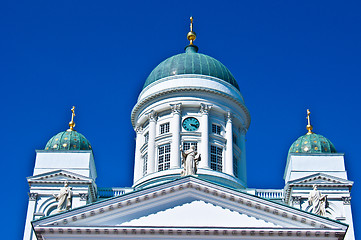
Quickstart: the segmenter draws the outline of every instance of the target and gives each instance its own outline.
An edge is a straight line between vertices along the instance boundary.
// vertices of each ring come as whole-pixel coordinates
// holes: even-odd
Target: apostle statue
[[[191,145],[189,149],[185,151],[182,150],[182,146],[180,146],[180,150],[182,154],[182,159],[183,171],[181,172],[181,176],[194,175],[196,175],[198,162],[201,160],[200,155],[200,154],[195,151],[195,146],[193,145]]]
[[[314,185],[309,195],[308,200],[309,205],[312,206],[311,211],[313,213],[321,216],[325,216],[326,215],[327,199],[327,195],[324,195],[320,193],[317,189],[317,185]]]
[[[61,188],[59,193],[58,195],[54,194],[53,195],[58,203],[57,207],[57,211],[60,212],[65,210],[69,210],[71,206],[72,198],[72,188],[67,185],[69,185],[68,182],[65,182],[64,187]]]

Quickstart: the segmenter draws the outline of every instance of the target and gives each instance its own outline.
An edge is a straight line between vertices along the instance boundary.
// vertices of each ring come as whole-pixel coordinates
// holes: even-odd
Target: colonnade
[[[181,139],[182,103],[177,103],[175,104],[170,104],[170,106],[172,117],[170,120],[170,127],[171,137],[170,141],[171,145],[170,164],[170,169],[177,169],[181,168],[181,160],[180,151]],[[198,149],[201,155],[201,160],[198,167],[200,169],[211,169],[209,136],[210,130],[209,115],[213,105],[201,103],[200,106],[200,127],[199,132],[201,132],[201,136]],[[157,162],[156,141],[155,141],[157,134],[156,127],[157,129],[157,113],[153,110],[146,114],[149,121],[149,125],[148,130],[149,136],[147,144],[147,152],[148,156],[147,167],[147,175],[156,172]],[[233,127],[232,114],[228,111],[226,115],[225,133],[224,137],[226,141],[222,162],[223,168],[223,172],[230,175],[234,176],[233,167]],[[143,159],[141,153],[141,149],[144,142],[142,140],[144,133],[141,127],[137,126],[135,130],[137,134],[136,145],[134,178],[135,182],[139,179],[143,177]]]

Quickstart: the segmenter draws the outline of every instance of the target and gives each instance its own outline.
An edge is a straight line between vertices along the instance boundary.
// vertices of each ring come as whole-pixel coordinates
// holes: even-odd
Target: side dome
[[[91,146],[88,140],[81,134],[76,131],[64,131],[57,134],[50,139],[47,143],[45,147],[45,150],[53,151],[62,150],[91,150]]]
[[[298,138],[291,146],[289,150],[289,153],[335,153],[337,152],[334,146],[330,140],[321,135],[313,133],[309,134],[307,134]]]
[[[198,47],[194,45],[188,45],[186,48],[186,52],[181,54],[176,55],[169,58],[160,63],[150,74],[146,80],[143,89],[152,83],[160,79],[171,76],[187,74],[196,74],[210,76],[220,79],[229,83],[239,90],[240,90],[238,85],[235,79],[229,70],[219,61],[211,57],[204,54],[197,53]]]

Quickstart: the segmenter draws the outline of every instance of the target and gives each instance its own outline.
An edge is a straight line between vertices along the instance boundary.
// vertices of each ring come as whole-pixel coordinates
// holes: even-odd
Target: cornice
[[[193,91],[209,93],[221,96],[225,98],[230,100],[235,103],[243,110],[246,115],[245,123],[246,122],[245,128],[249,129],[250,121],[251,120],[249,111],[245,105],[237,99],[230,95],[213,89],[201,87],[175,87],[177,88],[168,89],[152,94],[137,102],[137,103],[134,107],[131,113],[131,121],[134,129],[136,124],[135,120],[136,114],[140,109],[146,105],[146,103],[156,98],[169,94],[183,92],[193,92]]]
[[[184,195],[184,190],[188,189],[192,192],[196,194],[206,195],[213,200],[241,210],[246,214],[250,214],[255,216],[259,216],[263,215],[267,218],[277,219],[288,222],[292,221],[302,225],[309,226],[318,229],[337,227],[342,228],[346,231],[347,225],[297,209],[284,205],[280,204],[245,193],[191,177],[186,177],[168,183],[135,192],[112,198],[106,201],[94,203],[86,206],[56,215],[34,221],[32,223],[34,227],[43,227],[51,225],[57,228],[61,226],[71,226],[67,224],[83,219],[92,218],[96,215],[103,217],[109,216],[115,214],[120,211],[127,211],[127,208],[133,208],[138,204],[142,202],[153,201],[159,201],[168,194],[170,198],[176,194]],[[78,224],[81,225],[80,221]]]
[[[148,236],[152,236],[154,238],[165,236],[176,236],[180,239],[182,235],[185,240],[187,237],[193,238],[197,236],[211,236],[219,239],[232,237],[233,238],[240,237],[238,238],[247,237],[266,239],[272,238],[283,239],[288,239],[293,237],[297,237],[310,239],[324,237],[330,238],[343,239],[346,232],[340,229],[308,229],[286,228],[279,229],[269,228],[222,228],[218,227],[214,228],[210,227],[137,227],[130,226],[114,227],[89,227],[91,226],[83,227],[58,227],[54,228],[44,226],[46,227],[35,227],[34,229],[38,240],[44,240],[43,235],[46,234],[66,235],[70,234],[74,237],[78,235],[96,235],[100,237],[100,235],[105,235],[111,238],[115,236],[120,237],[124,236],[142,238]]]

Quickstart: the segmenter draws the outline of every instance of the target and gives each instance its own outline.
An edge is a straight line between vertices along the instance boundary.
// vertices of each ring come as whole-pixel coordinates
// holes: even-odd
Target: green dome
[[[332,144],[330,140],[321,135],[313,133],[309,134],[307,134],[298,138],[292,145],[289,150],[289,153],[336,153],[336,150],[333,144]]]
[[[231,84],[239,90],[239,87],[235,79],[231,73],[222,63],[215,59],[209,56],[203,54],[197,53],[198,48],[194,45],[190,45],[186,47],[186,52],[181,54],[176,55],[169,58],[160,63],[150,74],[147,79],[143,87],[143,89],[152,83],[160,79],[167,77],[176,75],[191,74],[197,74],[215,77],[225,81]]]
[[[51,138],[48,142],[45,147],[45,150],[91,150],[91,146],[88,140],[81,134],[76,131],[65,131],[57,134]]]

